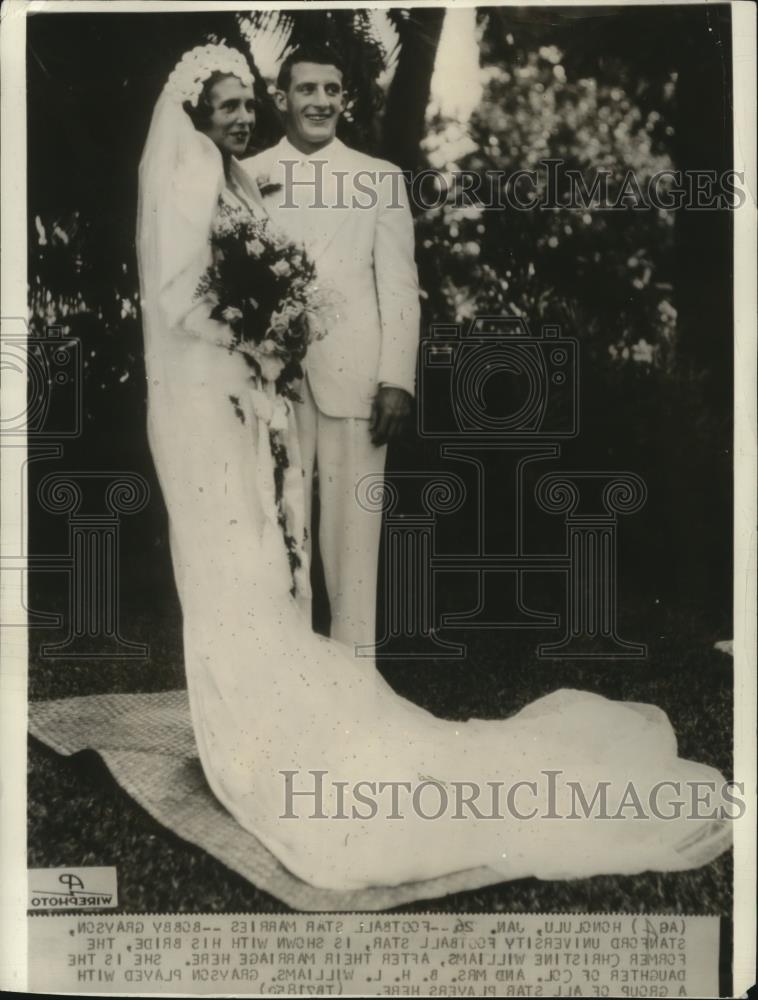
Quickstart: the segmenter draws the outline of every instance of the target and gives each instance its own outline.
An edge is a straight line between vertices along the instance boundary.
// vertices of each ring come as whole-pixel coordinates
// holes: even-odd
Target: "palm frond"
[[[269,83],[276,79],[281,64],[292,45],[294,22],[291,15],[285,11],[262,10],[238,15],[240,31],[247,42],[251,56],[261,76]]]

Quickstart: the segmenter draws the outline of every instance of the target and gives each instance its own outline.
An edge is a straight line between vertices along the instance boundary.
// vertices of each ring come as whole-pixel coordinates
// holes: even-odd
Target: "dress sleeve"
[[[211,317],[212,303],[204,296],[198,296],[198,287],[212,262],[212,250],[209,236],[199,246],[195,237],[196,252],[183,260],[181,269],[170,273],[161,289],[160,298],[165,320],[175,329],[226,349],[234,349],[246,354],[246,344],[236,345],[230,325]],[[235,169],[235,178],[240,179],[241,169]],[[188,240],[195,234],[188,231],[186,235]],[[251,207],[243,202],[244,207],[251,211]],[[218,198],[224,198],[223,193],[219,192]]]
[[[231,349],[234,345],[234,339],[232,331],[228,324],[212,318],[210,314],[211,310],[210,305],[206,300],[200,300],[195,305],[185,316],[181,323],[182,330],[191,336],[196,336],[220,347]]]

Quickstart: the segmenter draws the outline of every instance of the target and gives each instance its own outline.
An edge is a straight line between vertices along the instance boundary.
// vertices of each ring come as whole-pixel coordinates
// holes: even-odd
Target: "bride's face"
[[[252,87],[244,84],[235,76],[227,76],[212,85],[207,95],[207,100],[211,108],[211,114],[199,128],[216,144],[223,154],[239,157],[244,155],[249,144],[255,122],[255,101]]]

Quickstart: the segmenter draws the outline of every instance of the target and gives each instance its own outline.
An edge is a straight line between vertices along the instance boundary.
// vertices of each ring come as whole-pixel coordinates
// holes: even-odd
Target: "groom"
[[[400,438],[406,429],[413,395],[420,320],[412,219],[401,172],[394,165],[362,154],[336,139],[337,125],[345,109],[346,94],[342,68],[333,52],[301,46],[285,59],[278,75],[275,101],[285,120],[285,137],[276,145],[242,164],[257,182],[267,208],[278,227],[292,239],[304,244],[315,265],[330,308],[326,336],[309,346],[301,403],[296,408],[306,488],[306,525],[310,525],[313,476],[317,472],[320,503],[319,542],[331,612],[331,637],[351,646],[375,644],[375,613],[381,514],[364,508],[356,497],[356,488],[365,476],[382,477],[388,442]]]

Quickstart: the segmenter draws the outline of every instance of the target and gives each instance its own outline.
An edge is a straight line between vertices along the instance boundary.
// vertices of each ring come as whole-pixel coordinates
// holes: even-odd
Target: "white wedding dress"
[[[283,404],[253,391],[245,358],[224,346],[226,331],[208,318],[208,306],[193,299],[197,282],[208,263],[210,227],[219,196],[260,204],[235,162],[227,188],[217,149],[163,96],[156,109],[140,173],[139,250],[149,397],[149,438],[169,515],[172,558],[183,613],[184,657],[193,723],[200,759],[213,793],[242,826],[256,835],[291,872],[317,886],[338,889],[397,884],[485,866],[496,869],[504,880],[527,876],[561,879],[607,873],[679,870],[707,863],[730,845],[730,822],[628,818],[614,819],[539,819],[454,817],[452,805],[439,819],[425,819],[400,795],[401,819],[390,819],[390,793],[375,796],[379,812],[374,818],[338,818],[357,805],[350,792],[360,782],[439,782],[451,794],[456,782],[535,782],[544,789],[547,770],[559,771],[554,809],[560,816],[570,811],[566,780],[580,781],[589,800],[597,782],[613,782],[607,801],[617,803],[631,780],[643,803],[655,782],[724,781],[714,769],[678,758],[674,733],[664,713],[656,708],[615,702],[581,691],[559,690],[504,721],[442,721],[395,694],[368,659],[355,659],[350,650],[313,632],[299,601],[291,596],[292,575],[275,506],[267,418],[284,419],[291,466],[287,481],[288,519],[301,517],[296,425]],[[288,818],[284,772],[295,772],[294,790],[314,789],[314,771],[323,772],[322,818],[311,818],[315,799],[297,795],[288,804],[300,818]],[[549,804],[525,793],[513,800],[520,812],[545,811]],[[420,801],[423,814],[435,813],[441,796],[429,788]],[[336,794],[341,781],[346,790],[341,809]],[[487,815],[489,798],[477,803]],[[236,397],[243,422],[229,399]]]

